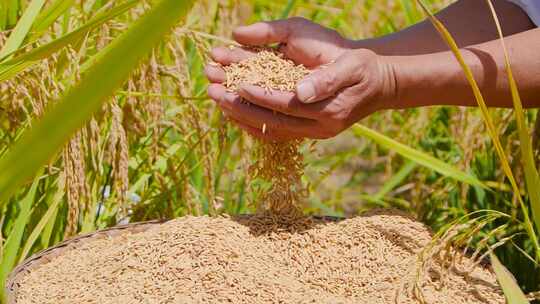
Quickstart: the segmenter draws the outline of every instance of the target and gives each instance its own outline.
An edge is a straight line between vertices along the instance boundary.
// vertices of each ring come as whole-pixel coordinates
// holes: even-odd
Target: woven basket
[[[6,282],[6,292],[7,304],[16,304],[16,296],[19,286],[19,280],[25,275],[31,272],[35,267],[47,263],[67,250],[76,248],[86,241],[90,240],[117,236],[126,232],[135,233],[143,232],[155,225],[163,223],[163,221],[151,221],[117,226],[78,236],[64,241],[54,246],[35,254],[16,267],[10,274]]]
[[[19,282],[22,277],[31,272],[34,268],[51,261],[68,250],[79,247],[86,241],[102,238],[114,237],[126,233],[138,233],[143,232],[154,226],[165,223],[166,221],[155,220],[155,221],[133,223],[125,225],[121,225],[77,236],[73,238],[64,241],[56,245],[33,255],[24,261],[11,272],[6,282],[5,290],[6,294],[7,304],[17,304],[15,299],[19,288]],[[316,219],[331,222],[335,222],[346,219],[345,218],[329,216],[312,216]],[[480,263],[483,267],[488,269],[493,272],[491,265],[487,258]],[[467,250],[466,254],[470,256],[473,250]],[[251,215],[239,215],[238,217],[248,217]]]
[[[127,232],[132,233],[138,233],[143,232],[156,225],[162,224],[166,221],[150,221],[148,222],[133,223],[125,225],[121,225],[77,236],[73,238],[64,241],[56,245],[33,255],[16,267],[9,276],[6,283],[6,290],[7,304],[16,304],[16,296],[19,286],[20,279],[30,272],[36,267],[49,262],[66,251],[80,246],[87,241],[102,238],[114,237]],[[328,216],[314,216],[314,218],[326,221],[335,222],[343,219],[343,218]],[[241,217],[250,215],[239,215]]]

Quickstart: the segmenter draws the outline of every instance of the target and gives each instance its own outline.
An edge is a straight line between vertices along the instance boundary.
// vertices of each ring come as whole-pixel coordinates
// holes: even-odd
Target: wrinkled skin
[[[355,49],[352,42],[342,37],[336,32],[302,18],[295,17],[290,19],[259,23],[237,28],[234,32],[234,39],[242,45],[261,46],[280,42],[280,50],[288,58],[313,70],[313,72],[298,83],[296,92],[269,91],[252,85],[241,85],[237,93],[227,92],[222,83],[227,79],[223,69],[215,65],[207,65],[205,72],[211,83],[208,89],[209,96],[216,101],[226,116],[252,135],[270,141],[281,141],[305,138],[323,139],[335,136],[366,116],[378,110],[385,108],[387,103],[396,98],[396,92],[393,68],[384,58],[367,49]],[[231,49],[220,47],[212,50],[212,59],[224,66],[253,56],[253,52],[240,48]],[[241,102],[241,98],[251,101],[251,106]]]

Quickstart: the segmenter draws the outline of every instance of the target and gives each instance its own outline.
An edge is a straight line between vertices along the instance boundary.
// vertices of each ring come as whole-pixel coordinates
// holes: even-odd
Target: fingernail
[[[297,87],[297,96],[299,100],[305,103],[310,103],[315,96],[315,88],[312,81],[310,80],[304,80],[299,83]]]

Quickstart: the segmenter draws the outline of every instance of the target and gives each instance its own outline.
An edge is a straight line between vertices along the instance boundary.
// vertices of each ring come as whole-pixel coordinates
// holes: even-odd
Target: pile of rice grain
[[[292,217],[301,215],[301,201],[307,194],[307,190],[303,185],[301,179],[304,170],[303,157],[299,150],[302,140],[294,140],[287,142],[279,142],[257,141],[253,156],[254,162],[250,169],[252,178],[259,178],[271,183],[271,188],[261,194],[260,200],[257,205],[260,212]],[[297,83],[309,73],[308,69],[285,58],[280,52],[267,48],[258,48],[256,55],[242,61],[224,67],[227,77],[225,85],[230,91],[235,91],[240,84],[250,84],[262,87],[267,90],[294,91]],[[266,132],[264,124],[259,127]]]
[[[258,216],[228,217],[185,217],[154,226],[144,232],[134,234],[126,233],[110,238],[95,239],[82,242],[46,263],[37,266],[17,280],[16,304],[97,303],[101,304],[134,303],[303,303],[418,303],[412,293],[399,287],[414,279],[417,254],[431,239],[430,232],[424,225],[396,212],[385,211],[336,222],[307,218],[287,222],[283,218]],[[504,303],[504,299],[492,273],[478,265],[468,272],[472,261],[464,258],[449,270],[431,269],[419,278],[420,288],[427,303]]]

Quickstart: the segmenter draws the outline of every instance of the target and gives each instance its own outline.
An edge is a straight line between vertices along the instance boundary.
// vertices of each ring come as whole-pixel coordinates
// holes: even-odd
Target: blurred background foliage
[[[34,180],[29,180],[3,207],[0,214],[2,245],[2,280],[12,267],[33,253],[53,245],[68,237],[121,223],[172,218],[190,214],[251,213],[258,194],[249,186],[254,183],[247,174],[251,160],[248,156],[252,142],[236,128],[226,122],[206,94],[207,82],[202,71],[211,46],[230,44],[231,30],[240,24],[299,15],[333,28],[349,38],[362,39],[388,34],[425,19],[415,1],[335,0],[254,0],[246,1],[206,0],[197,2],[183,25],[176,28],[132,75],[129,80],[44,168]],[[379,133],[418,150],[423,151],[478,178],[494,191],[464,184],[404,158],[394,150],[381,147],[377,142],[349,131],[333,139],[305,145],[306,181],[312,193],[304,206],[307,213],[343,216],[352,216],[373,207],[393,207],[408,211],[437,231],[451,221],[477,210],[490,209],[501,211],[518,219],[522,216],[494,151],[478,109],[454,107],[431,107],[417,109],[379,112],[360,122]],[[149,7],[152,1],[76,0],[45,0],[16,54],[23,54],[83,28],[84,32],[69,39],[67,46],[33,60],[28,59],[14,71],[5,72],[0,62],[0,157],[31,124],[31,118],[42,116],[53,101],[75,82],[103,48],[123,31]],[[517,278],[526,292],[540,289],[540,277],[534,253],[526,234],[518,234],[496,251],[502,262]],[[521,189],[525,189],[523,174],[519,161],[519,144],[516,124],[511,110],[493,109],[491,113]],[[40,1],[7,0],[0,3],[0,47],[4,45],[28,7]],[[509,225],[493,234],[488,233],[506,222],[498,220],[484,226],[471,245],[489,234],[489,243],[495,243],[504,236],[521,231],[522,227]],[[444,0],[425,1],[434,12],[453,2]],[[533,122],[537,110],[528,110],[527,114]]]

